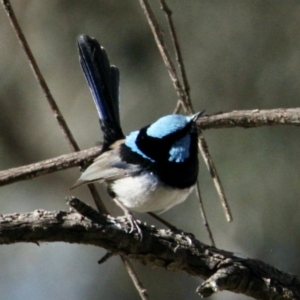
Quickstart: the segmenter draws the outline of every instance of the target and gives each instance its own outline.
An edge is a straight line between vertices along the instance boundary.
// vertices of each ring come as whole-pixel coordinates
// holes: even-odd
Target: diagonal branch
[[[79,148],[58,106],[52,95],[48,86],[41,72],[29,46],[20,26],[14,12],[9,0],[2,0],[2,3],[5,10],[11,23],[11,24],[26,55],[35,77],[41,88],[56,119],[61,129],[63,134],[66,138],[70,145],[72,151],[79,151]]]
[[[142,263],[164,268],[170,271],[183,271],[193,276],[197,276],[207,280],[196,290],[202,297],[206,297],[217,291],[226,290],[246,295],[258,299],[300,299],[300,281],[298,277],[280,271],[256,259],[244,258],[233,253],[215,248],[202,243],[189,234],[161,230],[141,224],[143,232],[143,242],[136,239],[134,234],[127,234],[128,225],[123,217],[113,218],[105,215],[93,216],[94,222],[77,212],[52,212],[40,210],[29,213],[19,213],[0,216],[0,244],[10,244],[22,242],[30,243],[51,242],[64,242],[98,246],[104,248],[110,252],[136,260]]]

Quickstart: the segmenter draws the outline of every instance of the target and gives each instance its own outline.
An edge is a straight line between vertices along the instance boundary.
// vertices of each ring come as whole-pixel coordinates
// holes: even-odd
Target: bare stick
[[[69,196],[71,197],[66,197],[66,203],[75,211],[76,211],[83,216],[88,218],[89,219],[93,222],[100,224],[104,222],[106,219],[103,214],[100,213],[90,206],[79,199],[73,196]]]
[[[120,255],[121,258],[124,264],[125,265],[129,275],[131,278],[142,300],[148,300],[149,298],[146,288],[144,287],[142,283],[139,279],[137,275],[128,258],[127,259],[124,255]]]
[[[174,66],[172,62],[166,46],[164,40],[163,34],[161,29],[151,8],[147,0],[140,0],[140,3],[147,19],[155,39],[158,47],[168,71],[177,93],[182,103],[185,113],[189,114],[193,114],[193,109],[191,105],[191,102],[183,88],[178,77]],[[220,197],[220,200],[225,211],[225,215],[228,221],[233,220],[230,213],[225,195],[215,167],[212,159],[207,149],[207,146],[203,136],[199,129],[200,140],[199,147],[202,155],[211,174],[213,169],[215,175],[216,175],[213,179],[216,189]],[[226,205],[223,205],[225,201]]]
[[[99,212],[103,213],[104,214],[109,214],[109,213],[104,204],[101,198],[99,193],[96,188],[95,184],[91,183],[87,185],[87,186],[93,198],[97,208]]]
[[[164,39],[162,30],[159,25],[153,12],[147,0],[140,0],[140,3],[149,24],[162,57],[170,76],[180,100],[183,104],[184,109],[186,114],[193,114],[189,106],[189,101],[185,92],[184,91],[176,73],[176,70],[173,64],[166,46]]]
[[[226,218],[228,222],[232,222],[232,216],[228,202],[226,198],[224,190],[216,168],[208,149],[208,146],[204,137],[203,133],[201,129],[198,129],[198,147],[206,165],[210,173],[212,178],[221,203],[222,204],[225,215]]]
[[[180,100],[178,100],[175,107],[173,111],[173,114],[175,114],[179,113],[182,107],[182,104]]]
[[[177,227],[171,224],[162,218],[157,215],[157,214],[150,212],[148,212],[149,215],[167,227],[171,230],[173,231],[178,230]]]
[[[209,223],[208,223],[206,214],[203,203],[202,197],[200,191],[200,186],[198,181],[197,180],[196,187],[196,193],[199,200],[199,206],[201,215],[203,220],[203,224],[205,227],[212,246],[216,247],[216,246],[211,229]]]
[[[106,253],[98,262],[98,264],[102,264],[109,260],[113,255],[114,257],[114,253],[112,252],[106,252]]]
[[[193,110],[192,106],[192,102],[190,96],[190,87],[188,81],[184,63],[183,60],[181,51],[175,28],[172,17],[172,12],[168,6],[165,0],[161,0],[161,7],[162,9],[165,13],[166,14],[170,30],[171,36],[174,46],[176,58],[181,76],[182,77],[183,87],[189,101],[189,104],[192,110]]]
[[[210,173],[214,183],[222,205],[224,210],[225,215],[228,222],[232,221],[232,216],[230,210],[230,209],[226,200],[224,190],[218,175],[216,171],[215,165],[213,164],[212,159],[210,155],[206,155],[208,154],[208,146],[201,131],[199,131],[199,133],[198,138],[199,136],[198,144],[200,151],[207,167]]]

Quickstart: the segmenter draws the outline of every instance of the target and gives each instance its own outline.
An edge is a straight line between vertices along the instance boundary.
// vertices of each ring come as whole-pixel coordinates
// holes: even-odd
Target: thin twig
[[[189,101],[189,105],[193,111],[192,104],[192,103],[190,95],[190,87],[188,81],[184,63],[180,47],[175,28],[172,17],[172,12],[168,6],[165,0],[160,0],[162,9],[165,13],[166,14],[170,30],[171,36],[173,43],[175,51],[176,59],[182,79],[183,85],[183,87]]]
[[[182,104],[180,100],[178,100],[175,107],[173,111],[173,114],[178,114],[180,111],[182,107]]]
[[[84,202],[77,198],[73,196],[68,196],[70,197],[66,197],[66,203],[75,211],[94,222],[99,224],[103,223],[106,218],[103,214],[100,213],[90,206]]]
[[[199,181],[197,181],[196,186],[196,193],[199,200],[199,206],[201,215],[203,220],[203,224],[205,227],[208,234],[208,236],[212,246],[216,247],[216,246],[211,229],[209,223],[208,223],[206,214],[203,203],[202,197],[200,192],[200,188]]]
[[[87,184],[88,189],[92,196],[98,210],[100,212],[104,214],[109,214],[109,213],[102,200],[99,193],[96,188],[95,184],[91,183]]]
[[[177,227],[171,224],[167,221],[160,217],[156,214],[151,212],[148,212],[149,215],[164,225],[168,228],[173,231],[178,230]]]
[[[188,104],[189,104],[186,93],[185,93],[179,80],[173,63],[171,59],[164,40],[164,35],[162,30],[159,25],[153,12],[147,0],[140,0],[140,3],[149,24],[158,47],[170,76],[173,83],[176,91],[179,97],[183,104],[184,109],[186,114],[192,114],[192,112]]]
[[[113,255],[114,257],[114,253],[113,252],[109,252],[109,250],[100,260],[99,258],[98,264],[102,264],[109,260]]]
[[[220,180],[214,164],[213,163],[210,155],[207,155],[208,151],[208,146],[201,131],[198,131],[198,145],[201,152],[203,158],[212,178],[214,183],[222,205],[224,210],[225,215],[228,222],[232,221],[232,217],[230,209],[226,200],[224,191]]]
[[[147,0],[140,0],[140,3],[149,24],[162,57],[170,76],[173,83],[176,91],[181,101],[186,114],[192,114],[193,110],[188,97],[182,86],[178,77],[174,66],[172,62],[164,40],[163,34],[161,29],[151,8]],[[212,169],[216,175],[213,179],[216,189],[220,197],[221,202],[224,209],[228,207],[227,201],[223,192],[223,189],[215,168],[213,161],[209,153],[205,148],[205,146],[207,150],[207,146],[203,136],[199,129],[199,134],[201,135],[199,144],[200,150],[204,160],[210,164],[208,168],[212,175]],[[227,221],[231,221],[232,219],[231,215],[229,210],[225,210],[225,214]],[[222,204],[225,200],[226,205]]]
[[[132,280],[142,300],[148,300],[149,298],[146,288],[143,285],[139,279],[137,275],[128,258],[127,259],[124,255],[120,255],[121,258],[123,262],[127,269],[128,273]]]

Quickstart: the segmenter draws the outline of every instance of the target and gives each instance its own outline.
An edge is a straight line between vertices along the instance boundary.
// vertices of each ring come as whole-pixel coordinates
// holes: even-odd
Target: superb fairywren
[[[120,202],[131,211],[144,212],[165,211],[184,201],[193,189],[197,179],[198,171],[197,130],[195,122],[203,111],[191,116],[175,115],[168,115],[161,118],[151,124],[131,133],[125,137],[120,126],[119,107],[119,71],[117,67],[110,65],[105,49],[94,39],[82,34],[78,39],[80,63],[89,86],[99,115],[101,127],[104,134],[103,147],[101,153],[83,173],[73,187],[97,181],[107,183],[109,194]]]

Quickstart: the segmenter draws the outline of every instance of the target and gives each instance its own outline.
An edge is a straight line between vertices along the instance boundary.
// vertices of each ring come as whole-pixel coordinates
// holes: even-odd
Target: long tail
[[[125,138],[120,124],[119,107],[119,80],[120,82],[119,70],[116,66],[110,65],[108,57],[104,48],[100,46],[97,40],[86,35],[80,35],[77,40],[79,52],[80,63],[91,92],[99,116],[101,128],[104,135],[104,139],[102,152],[106,151],[109,146],[117,140]]]

